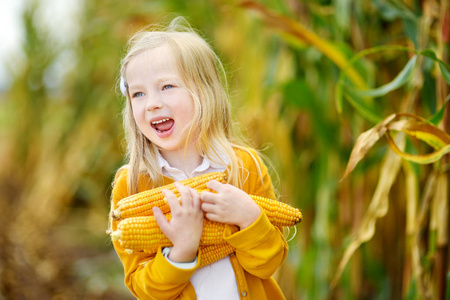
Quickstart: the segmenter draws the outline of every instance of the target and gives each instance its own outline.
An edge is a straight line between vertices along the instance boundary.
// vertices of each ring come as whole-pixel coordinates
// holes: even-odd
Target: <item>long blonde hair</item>
[[[128,174],[128,194],[137,193],[139,175],[147,174],[154,187],[163,184],[163,176],[156,158],[157,147],[142,134],[134,119],[127,85],[126,72],[127,65],[133,58],[147,50],[164,45],[169,47],[189,92],[194,100],[195,112],[191,128],[188,133],[186,144],[193,138],[192,128],[199,129],[197,140],[197,151],[202,157],[206,156],[217,163],[227,164],[220,157],[219,153],[225,154],[229,159],[228,166],[229,182],[237,186],[241,185],[243,179],[239,177],[239,167],[241,163],[232,148],[245,149],[243,139],[237,138],[234,132],[228,95],[225,71],[221,62],[209,44],[190,27],[182,24],[186,21],[180,17],[173,20],[167,28],[163,29],[156,28],[139,31],[129,40],[127,53],[121,63],[120,73],[126,88],[127,100],[123,112],[124,127],[127,142]]]

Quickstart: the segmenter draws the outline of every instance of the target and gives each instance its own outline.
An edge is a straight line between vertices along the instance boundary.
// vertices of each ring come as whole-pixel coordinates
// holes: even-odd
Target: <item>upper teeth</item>
[[[167,118],[163,119],[160,119],[162,120],[152,122],[152,124],[157,124],[168,121],[170,120]]]

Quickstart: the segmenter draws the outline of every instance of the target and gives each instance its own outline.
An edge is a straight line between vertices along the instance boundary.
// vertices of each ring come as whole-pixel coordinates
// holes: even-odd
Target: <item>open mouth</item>
[[[160,133],[168,131],[172,128],[174,124],[174,120],[169,118],[165,118],[157,121],[151,122],[151,126],[158,132]]]

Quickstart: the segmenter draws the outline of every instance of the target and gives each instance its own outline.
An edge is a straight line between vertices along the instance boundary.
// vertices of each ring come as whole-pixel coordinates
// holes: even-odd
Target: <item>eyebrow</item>
[[[160,78],[158,78],[156,82],[159,83],[167,81],[177,81],[177,83],[180,79],[180,77],[178,76],[168,75],[170,76],[164,76]]]
[[[126,84],[128,85],[128,89],[130,90],[135,89],[139,89],[144,85],[140,84],[132,84],[134,85]]]
[[[159,77],[156,81],[156,84],[160,84],[169,81],[176,82],[174,83],[184,82],[183,79],[178,76],[165,76],[160,78]],[[129,89],[135,88],[139,88],[144,84],[139,83],[130,85],[131,84],[127,83]]]

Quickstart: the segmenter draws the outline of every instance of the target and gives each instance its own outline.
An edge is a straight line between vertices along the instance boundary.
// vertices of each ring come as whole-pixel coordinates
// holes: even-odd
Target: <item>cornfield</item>
[[[120,59],[124,54],[124,46],[130,36],[145,25],[167,21],[181,14],[210,42],[226,66],[235,120],[252,145],[261,150],[272,164],[271,171],[281,200],[301,209],[304,221],[290,230],[288,259],[274,275],[288,299],[450,299],[449,236],[450,113],[447,105],[450,100],[450,2],[443,0],[374,0],[364,1],[334,0],[185,1],[177,0],[132,1],[102,0],[79,1],[80,11],[75,17],[76,30],[67,33],[71,42],[59,43],[40,15],[44,2],[27,0],[21,19],[24,34],[21,55],[11,55],[8,66],[11,80],[7,89],[0,91],[0,212],[0,299],[134,299],[123,284],[122,267],[106,234],[112,180],[115,172],[124,162],[124,138],[120,113],[124,100],[116,86]]]

